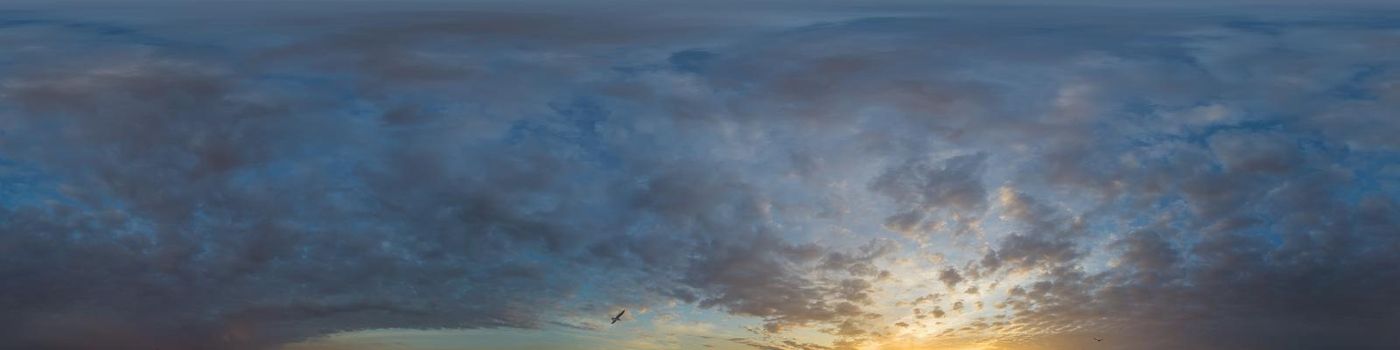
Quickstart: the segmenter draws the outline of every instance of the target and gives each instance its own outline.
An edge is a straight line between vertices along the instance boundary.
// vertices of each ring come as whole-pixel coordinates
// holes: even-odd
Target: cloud
[[[957,269],[949,268],[943,270],[939,272],[939,281],[943,282],[946,287],[950,289],[956,288],[958,284],[965,280],[956,270]]]
[[[943,340],[1015,345],[1029,338],[1070,343],[1069,336],[1107,333],[1133,349],[1385,348],[1394,343],[1400,275],[1400,205],[1393,181],[1395,92],[1393,20],[1388,13],[1240,12],[1202,9],[950,8],[945,11],[812,13],[646,18],[591,12],[576,17],[530,12],[300,12],[258,18],[210,14],[210,30],[175,30],[161,15],[109,25],[52,16],[4,23],[0,40],[11,50],[0,61],[0,230],[0,346],[43,349],[256,349],[342,331],[382,328],[591,328],[590,318],[617,308],[639,309],[681,303],[763,324],[734,343],[764,349],[827,349],[882,344],[902,314],[892,299],[913,300],[916,317],[948,322]],[[801,327],[831,335],[829,345],[780,338]],[[934,253],[946,259],[935,268],[908,261]],[[940,288],[968,298],[944,302]]]
[[[1285,172],[1301,161],[1298,154],[1295,150],[1297,141],[1282,135],[1253,132],[1249,133],[1220,133],[1211,136],[1209,142],[1217,158],[1221,160],[1228,171],[1233,172],[1262,172],[1266,173]]]
[[[985,208],[987,194],[981,182],[981,176],[987,156],[983,154],[955,156],[935,163],[927,159],[912,159],[886,170],[870,184],[870,190],[891,198],[898,206],[901,213],[885,218],[885,228],[912,235],[928,231],[932,227],[943,226],[943,223],[929,222],[924,217],[941,214],[954,218],[952,233],[957,234],[967,233],[975,224],[975,220]]]
[[[703,171],[710,166],[673,160],[665,152],[627,154],[651,147],[645,132],[627,136],[642,121],[617,119],[593,100],[568,98],[543,106],[495,104],[508,115],[472,117],[443,105],[406,109],[396,98],[420,94],[414,87],[428,80],[476,82],[470,76],[439,73],[431,62],[345,68],[375,87],[349,99],[340,90],[312,88],[343,67],[327,64],[329,70],[293,71],[298,62],[281,47],[266,51],[256,66],[240,66],[215,58],[191,58],[160,50],[91,63],[80,57],[33,63],[3,82],[5,157],[63,184],[5,202],[3,223],[8,314],[0,324],[10,345],[43,348],[258,348],[332,332],[384,327],[541,328],[556,320],[618,304],[651,304],[674,298],[735,314],[766,318],[774,328],[823,323],[861,316],[878,271],[872,262],[893,250],[888,243],[845,249],[789,242],[771,221],[775,204],[741,174]],[[491,28],[404,24],[387,24],[394,36],[410,39],[479,35]],[[342,59],[340,50],[402,50],[412,42],[316,40],[316,58]],[[850,276],[834,282],[816,279],[816,270],[838,270]],[[608,299],[569,299],[584,287],[602,291]],[[260,78],[269,71],[290,72],[287,78]],[[523,22],[497,22],[515,29]]]

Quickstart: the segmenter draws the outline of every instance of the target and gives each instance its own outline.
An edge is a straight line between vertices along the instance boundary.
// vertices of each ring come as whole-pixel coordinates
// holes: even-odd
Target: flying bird
[[[614,324],[618,322],[626,311],[625,309],[624,309],[615,316],[611,318],[611,323],[609,324]]]
[[[1092,338],[1095,340],[1099,342],[1100,342],[1104,339],[1096,338]]]

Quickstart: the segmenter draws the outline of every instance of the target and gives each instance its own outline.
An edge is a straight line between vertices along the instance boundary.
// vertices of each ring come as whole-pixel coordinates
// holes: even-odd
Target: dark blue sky
[[[1400,68],[1400,10],[1379,4],[1181,6],[845,4],[530,3],[322,1],[318,2],[82,3],[0,5],[0,333],[0,348],[33,349],[928,349],[1391,349],[1400,341]],[[626,308],[624,322],[609,326],[607,316]]]

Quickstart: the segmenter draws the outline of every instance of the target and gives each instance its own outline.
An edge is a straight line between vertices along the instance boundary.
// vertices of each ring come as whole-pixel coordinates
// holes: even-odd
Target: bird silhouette
[[[615,316],[611,318],[611,323],[609,324],[614,324],[618,322],[626,311],[625,309],[619,313]]]
[[[1098,342],[1100,342],[1104,339],[1096,338],[1092,338]]]

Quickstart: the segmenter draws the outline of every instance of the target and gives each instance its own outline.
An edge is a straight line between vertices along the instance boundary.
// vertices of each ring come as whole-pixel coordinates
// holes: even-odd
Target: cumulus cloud
[[[935,163],[927,159],[910,160],[889,169],[874,180],[870,185],[871,190],[891,198],[899,207],[900,212],[885,219],[885,227],[891,230],[912,234],[928,231],[930,227],[942,226],[940,222],[928,222],[925,217],[942,214],[954,218],[952,233],[967,233],[986,205],[987,194],[981,183],[981,175],[987,156],[983,154],[957,156]]]
[[[939,272],[939,276],[938,278],[947,288],[951,289],[956,288],[958,284],[965,280],[957,270],[952,268],[948,268]]]

